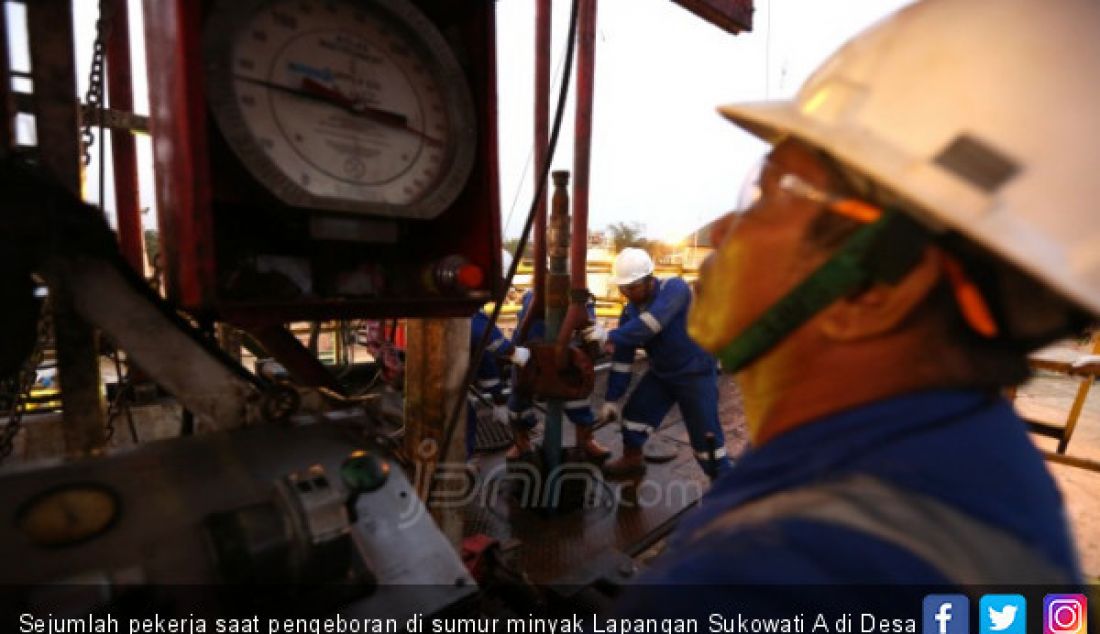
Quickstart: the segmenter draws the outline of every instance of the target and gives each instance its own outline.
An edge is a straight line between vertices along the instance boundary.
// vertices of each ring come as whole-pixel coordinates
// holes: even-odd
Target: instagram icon
[[[1084,594],[1049,594],[1044,597],[1043,608],[1044,634],[1087,634],[1087,600]]]

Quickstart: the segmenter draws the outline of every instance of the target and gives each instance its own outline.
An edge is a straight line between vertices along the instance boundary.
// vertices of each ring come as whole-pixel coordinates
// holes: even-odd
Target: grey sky
[[[602,0],[598,10],[590,212],[590,227],[597,230],[615,221],[636,221],[645,224],[650,237],[666,240],[681,237],[733,207],[744,173],[764,151],[764,145],[723,120],[714,110],[721,103],[791,97],[805,78],[836,48],[854,34],[905,4],[910,0],[844,0],[838,3],[815,0],[757,0],[754,31],[734,37],[705,22],[668,0]],[[530,201],[533,173],[528,165],[522,187],[519,180],[529,159],[532,140],[534,3],[529,0],[501,0],[497,1],[502,216],[505,237],[518,236]],[[554,67],[559,64],[568,18],[569,0],[555,0]],[[572,169],[572,121],[566,118],[555,160],[555,169]],[[519,200],[511,211],[519,187]]]

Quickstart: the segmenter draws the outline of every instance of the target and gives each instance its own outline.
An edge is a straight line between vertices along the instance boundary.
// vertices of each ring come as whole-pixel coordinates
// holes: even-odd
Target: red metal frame
[[[552,0],[537,0],[536,13],[536,34],[535,43],[536,49],[534,135],[534,165],[536,170],[543,170],[547,159],[549,136],[549,103],[552,31]],[[534,284],[533,300],[527,315],[542,315],[545,309],[545,292],[547,256],[546,237],[549,182],[537,202],[536,218],[533,226]]]
[[[537,180],[545,166],[548,151],[550,70],[552,23],[552,0],[537,0],[535,32],[534,141],[534,168]],[[518,324],[516,331],[519,342],[525,340],[532,323],[536,320],[544,318],[546,308],[547,246],[546,242],[549,180],[537,203],[531,238],[533,245],[533,272],[532,299],[522,323]],[[517,252],[516,257],[521,258],[523,254]]]
[[[492,3],[474,1],[464,3],[471,8],[459,21],[458,29],[470,47],[466,52],[469,57],[468,77],[476,109],[478,132],[478,144],[474,170],[464,190],[449,209],[416,237],[424,239],[417,247],[443,254],[457,247],[486,272],[486,279],[493,281],[490,289],[494,296],[500,296],[501,245],[500,232],[499,170],[495,28],[495,11]],[[457,310],[446,308],[441,301],[437,315],[465,316],[471,314],[484,299],[471,303],[458,302]],[[457,243],[454,236],[462,236]]]
[[[754,9],[752,0],[673,0],[701,18],[730,33],[737,34],[743,31],[752,31],[752,20]]]
[[[574,162],[570,256],[570,285],[571,295],[568,311],[558,333],[557,342],[561,350],[571,339],[575,331],[588,323],[589,319],[586,308],[587,292],[586,262],[588,243],[587,239],[593,115],[596,34],[597,0],[580,0],[579,7],[577,39],[577,71],[576,80],[577,96],[575,116]]]
[[[117,224],[120,248],[125,259],[140,275],[144,273],[142,240],[136,148],[132,133],[115,129],[111,133]],[[106,54],[108,66],[107,81],[110,107],[125,112],[133,111],[132,74],[130,52],[128,2],[116,2],[112,16],[112,27],[107,39]]]
[[[151,122],[157,166],[157,196],[169,298],[201,316],[250,325],[335,318],[469,315],[492,294],[499,294],[500,246],[494,4],[472,0],[441,3],[417,0],[427,15],[461,40],[469,85],[474,99],[479,134],[474,172],[453,205],[434,220],[402,226],[402,244],[389,250],[417,255],[413,265],[385,263],[407,279],[399,288],[417,286],[423,264],[459,252],[487,273],[485,290],[467,295],[432,296],[424,292],[395,292],[386,297],[282,300],[270,296],[244,300],[227,297],[217,285],[227,263],[224,249],[233,247],[244,228],[232,225],[231,215],[242,205],[258,211],[277,206],[238,164],[207,115],[203,83],[200,27],[206,4],[183,0],[146,0],[146,38],[159,45],[149,47]],[[367,263],[386,258],[383,250],[365,244],[354,255]]]
[[[210,177],[206,130],[207,124],[201,57],[199,50],[201,16],[199,3],[188,0],[145,0],[144,7],[150,101],[150,128],[153,135],[161,254],[164,258],[166,286],[170,300],[190,308],[208,306],[212,303],[216,280],[216,267],[212,226]]]

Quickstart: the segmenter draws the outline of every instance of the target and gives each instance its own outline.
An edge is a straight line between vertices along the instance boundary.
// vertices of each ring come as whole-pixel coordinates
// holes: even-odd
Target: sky
[[[675,241],[733,208],[745,174],[766,151],[765,145],[721,118],[714,109],[721,103],[791,98],[803,81],[844,41],[910,2],[906,0],[756,0],[753,31],[734,36],[698,18],[670,0],[604,0],[598,5],[589,229],[601,229],[615,222],[639,222],[651,239]],[[529,164],[533,136],[534,2],[527,0],[497,1],[502,222],[505,239],[520,234],[532,194],[533,170]],[[568,25],[569,1],[555,0],[553,66],[559,66]],[[569,104],[553,169],[572,169],[573,134]],[[551,110],[557,101],[557,73],[552,80]]]
[[[753,31],[734,36],[703,21],[670,0],[603,0],[598,5],[590,209],[590,229],[598,230],[616,222],[638,222],[650,239],[677,241],[733,207],[745,175],[767,148],[723,119],[714,110],[721,103],[791,98],[805,78],[845,41],[912,0],[756,0]],[[534,0],[497,0],[498,89],[502,228],[505,239],[518,236],[530,203],[534,173],[531,164],[533,134]],[[78,94],[86,94],[98,0],[73,0]],[[128,0],[135,83],[135,112],[148,114],[140,0]],[[556,103],[570,0],[554,0],[551,108]],[[137,137],[141,206],[155,208],[150,139]],[[553,168],[572,170],[573,102],[569,99]],[[28,69],[26,44],[12,33],[12,63],[16,69]],[[87,198],[98,202],[98,164],[88,171]],[[22,4],[6,2],[10,24],[22,23]],[[113,219],[113,193],[108,169],[105,207]],[[147,227],[155,226],[154,212],[142,218]]]

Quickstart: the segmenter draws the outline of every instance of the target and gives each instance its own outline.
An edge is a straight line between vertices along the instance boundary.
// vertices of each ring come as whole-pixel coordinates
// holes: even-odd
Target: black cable
[[[566,104],[575,48],[580,0],[572,0],[564,72],[562,73],[557,105],[549,139],[545,162],[541,169],[528,215],[516,249],[516,253],[502,287],[500,296],[494,298],[494,309],[488,325],[471,354],[469,366],[462,385],[469,386],[474,382],[478,366],[477,362],[486,349],[492,332],[499,317],[505,296],[517,270],[531,232],[541,199],[545,191],[554,156]],[[457,402],[450,415],[444,435],[444,440],[441,451],[450,446],[462,411],[466,402],[466,389],[459,390]],[[437,479],[432,477],[429,482],[425,502],[430,503]]]
[[[533,142],[524,162],[524,168],[520,175],[519,184],[507,217],[502,224],[502,231],[510,226],[512,215],[519,199],[522,187],[522,183],[526,180],[528,171],[531,166],[535,145]],[[560,78],[560,74],[564,63],[564,59],[568,52],[567,48],[558,59],[554,69],[553,76],[555,79]]]

